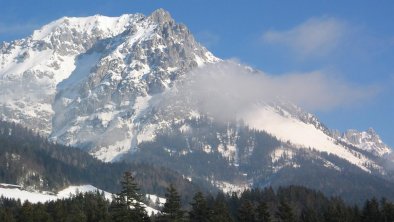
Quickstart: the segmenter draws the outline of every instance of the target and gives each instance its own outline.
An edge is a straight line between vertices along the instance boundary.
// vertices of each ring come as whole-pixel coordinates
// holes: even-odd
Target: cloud
[[[350,106],[356,103],[364,101],[374,96],[378,91],[374,86],[355,86],[343,81],[331,78],[326,74],[322,72],[298,73],[279,75],[272,75],[251,69],[232,61],[226,61],[215,64],[209,65],[194,70],[179,84],[175,86],[176,91],[166,97],[172,107],[171,101],[175,101],[179,104],[191,104],[196,109],[202,112],[210,114],[218,118],[231,118],[250,109],[256,105],[270,103],[280,101],[290,102],[312,111],[323,110],[327,110],[342,106]]]
[[[273,30],[265,32],[262,37],[262,39],[265,43],[276,44],[280,44],[290,48],[297,54],[305,57],[312,56],[323,56],[329,54],[338,47],[343,39],[346,35],[349,28],[347,24],[344,22],[335,18],[327,17],[321,17],[319,18],[312,18],[297,26],[289,30],[281,31],[277,31]]]

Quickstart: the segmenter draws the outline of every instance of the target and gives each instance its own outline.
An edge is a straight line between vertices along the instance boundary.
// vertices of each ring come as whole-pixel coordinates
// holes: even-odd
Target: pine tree
[[[111,210],[111,215],[112,221],[117,222],[125,222],[129,219],[131,215],[130,216],[129,208],[124,197],[119,194],[120,195],[113,195],[113,200],[110,208]]]
[[[300,218],[302,222],[317,222],[319,221],[318,217],[316,213],[313,209],[309,209],[307,208],[302,210]]]
[[[34,214],[33,205],[31,203],[26,201],[22,206],[22,207],[19,213],[18,218],[19,221],[29,222],[33,222],[33,212]]]
[[[103,222],[110,221],[108,209],[108,204],[107,199],[106,201],[103,191],[101,194],[98,190],[94,193],[86,193],[84,196],[85,202],[84,200],[85,209],[85,213],[87,217],[87,221],[92,221]]]
[[[210,210],[208,206],[204,196],[202,192],[197,192],[193,198],[193,202],[191,204],[192,208],[190,212],[189,213],[189,218],[191,222],[206,222],[210,221]]]
[[[167,191],[166,195],[165,193],[166,201],[159,217],[159,221],[168,222],[179,222],[184,221],[184,211],[182,211],[181,207],[180,196],[177,191],[173,186],[172,183],[168,189],[167,187]]]
[[[271,220],[271,218],[267,204],[264,202],[262,202],[258,205],[257,210],[257,221],[260,222],[270,222]]]
[[[213,204],[212,209],[211,221],[216,222],[232,222],[233,220],[230,215],[228,207],[225,202],[225,196],[221,193],[219,193],[216,198]]]
[[[241,204],[241,205],[238,210],[238,218],[240,222],[254,222],[255,220],[255,213],[254,207],[251,201],[247,200],[244,200]]]
[[[361,214],[358,206],[356,205],[352,207],[351,210],[351,222],[360,222],[361,220]],[[394,221],[394,217],[393,220],[391,220],[392,221]],[[390,220],[385,220],[388,221],[390,221]],[[384,220],[382,220],[384,221],[386,221]]]
[[[142,200],[141,196],[137,193],[139,189],[132,176],[131,172],[125,172],[121,181],[122,189],[118,195],[114,197],[114,201],[112,209],[113,213],[112,215],[112,219],[117,222],[130,221],[140,222],[150,221],[150,220],[141,202]]]
[[[381,204],[382,218],[383,216],[382,221],[386,222],[387,221],[394,221],[394,205],[393,203],[389,203],[386,199],[382,199]]]
[[[16,221],[13,214],[12,213],[10,209],[6,209],[2,208],[0,210],[0,221],[5,222],[14,222]]]
[[[379,205],[378,201],[374,198],[371,200],[367,200],[364,206],[362,213],[362,222],[371,222],[380,221],[381,217],[380,208],[379,210]]]
[[[325,222],[332,222],[343,221],[343,219],[345,216],[344,214],[342,205],[335,199],[333,199],[330,204],[325,210],[324,214],[324,218]]]
[[[46,211],[45,207],[42,203],[38,203],[34,205],[33,212],[32,216],[34,221],[47,222],[51,221],[50,220],[50,217],[48,213]]]
[[[289,204],[282,200],[281,202],[280,200],[280,205],[278,206],[278,210],[276,214],[277,218],[282,222],[295,222],[296,220],[294,215],[292,209]]]

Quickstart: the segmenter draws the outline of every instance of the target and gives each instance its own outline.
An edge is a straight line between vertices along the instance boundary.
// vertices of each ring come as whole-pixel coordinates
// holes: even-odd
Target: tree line
[[[247,190],[239,194],[229,194],[219,193],[214,196],[200,192],[195,193],[190,203],[182,203],[181,195],[173,185],[169,186],[165,195],[166,201],[157,214],[153,215],[148,215],[145,209],[144,199],[140,194],[140,190],[131,172],[125,172],[121,182],[122,188],[110,201],[105,198],[103,193],[96,192],[84,193],[79,193],[70,198],[34,204],[27,202],[22,203],[18,200],[9,199],[0,197],[0,221],[5,222],[105,222],[113,221],[118,222],[202,222],[286,222],[335,222],[339,221],[348,222],[385,222],[394,221],[394,204],[384,199],[380,200],[372,199],[366,200],[362,206],[352,206],[347,204],[339,198],[329,198],[319,192],[298,186],[280,187],[276,191],[271,188]]]

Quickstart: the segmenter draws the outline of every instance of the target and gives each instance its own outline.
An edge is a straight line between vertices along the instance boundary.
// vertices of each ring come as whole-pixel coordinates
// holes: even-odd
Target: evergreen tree
[[[189,213],[189,218],[191,222],[206,222],[210,221],[210,210],[208,206],[204,196],[202,192],[197,192],[193,198],[193,202],[191,204],[192,208],[190,212]]]
[[[12,213],[10,209],[2,209],[4,208],[0,209],[0,221],[5,222],[16,222],[16,221],[13,214]]]
[[[124,197],[119,194],[120,195],[113,195],[113,200],[110,208],[111,210],[111,215],[112,221],[117,222],[125,222],[129,219],[131,215],[130,216],[129,208]]]
[[[238,218],[240,222],[254,222],[255,220],[255,213],[254,207],[252,202],[248,200],[243,200],[245,201],[242,201],[241,205],[238,210]]]
[[[361,220],[361,216],[359,208],[356,204],[351,210],[351,222],[360,222]]]
[[[389,203],[386,199],[382,199],[381,203],[381,207],[382,221],[386,222],[390,221],[394,221],[394,205],[393,203]]]
[[[300,218],[302,222],[316,222],[320,221],[317,214],[313,209],[306,208],[302,210]]]
[[[261,201],[257,208],[257,221],[260,222],[270,222],[271,220],[271,215],[270,215],[268,207],[266,203]]]
[[[381,215],[378,201],[374,198],[371,200],[367,200],[364,206],[362,213],[362,222],[373,222],[380,221],[381,219]]]
[[[18,216],[18,221],[31,222],[33,222],[33,212],[34,212],[32,204],[26,201],[24,204],[23,204]]]
[[[108,202],[105,198],[104,193],[101,193],[97,191],[98,192],[92,193],[86,193],[84,196],[85,202],[84,200],[85,208],[85,213],[87,217],[87,221],[103,222],[110,221],[108,206]]]
[[[213,204],[212,209],[211,221],[216,222],[232,222],[233,220],[230,215],[230,213],[228,207],[225,202],[225,196],[221,193],[219,193],[216,198]]]
[[[286,202],[282,200],[281,202],[280,200],[280,205],[278,206],[278,210],[276,214],[277,217],[280,222],[295,222],[296,220],[292,209],[290,205]]]
[[[334,197],[331,201],[331,202],[327,208],[324,213],[324,216],[325,222],[334,222],[351,221],[352,215],[350,215],[348,210],[342,201],[342,200],[335,198]]]
[[[32,217],[33,217],[33,221],[42,222],[51,222],[49,214],[47,213],[45,207],[42,203],[39,203],[34,205]]]
[[[114,202],[112,208],[113,213],[112,215],[112,219],[117,222],[133,221],[138,222],[150,221],[150,220],[141,202],[142,200],[141,196],[137,193],[139,189],[137,185],[134,181],[134,179],[131,172],[125,172],[121,181],[122,189],[118,195],[114,197]]]
[[[161,215],[159,216],[159,220],[165,222],[179,222],[184,221],[184,212],[181,208],[180,196],[175,188],[174,188],[172,184],[171,184],[169,188],[167,188],[167,193],[165,194],[166,200],[166,201],[162,210],[161,211]]]

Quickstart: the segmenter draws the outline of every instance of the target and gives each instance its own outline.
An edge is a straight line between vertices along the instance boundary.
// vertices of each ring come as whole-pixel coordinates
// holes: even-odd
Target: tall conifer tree
[[[172,183],[168,189],[167,187],[167,192],[165,195],[166,199],[166,203],[165,203],[160,215],[159,220],[159,221],[168,222],[179,222],[184,221],[184,212],[181,208],[180,196],[177,191],[173,186]]]

